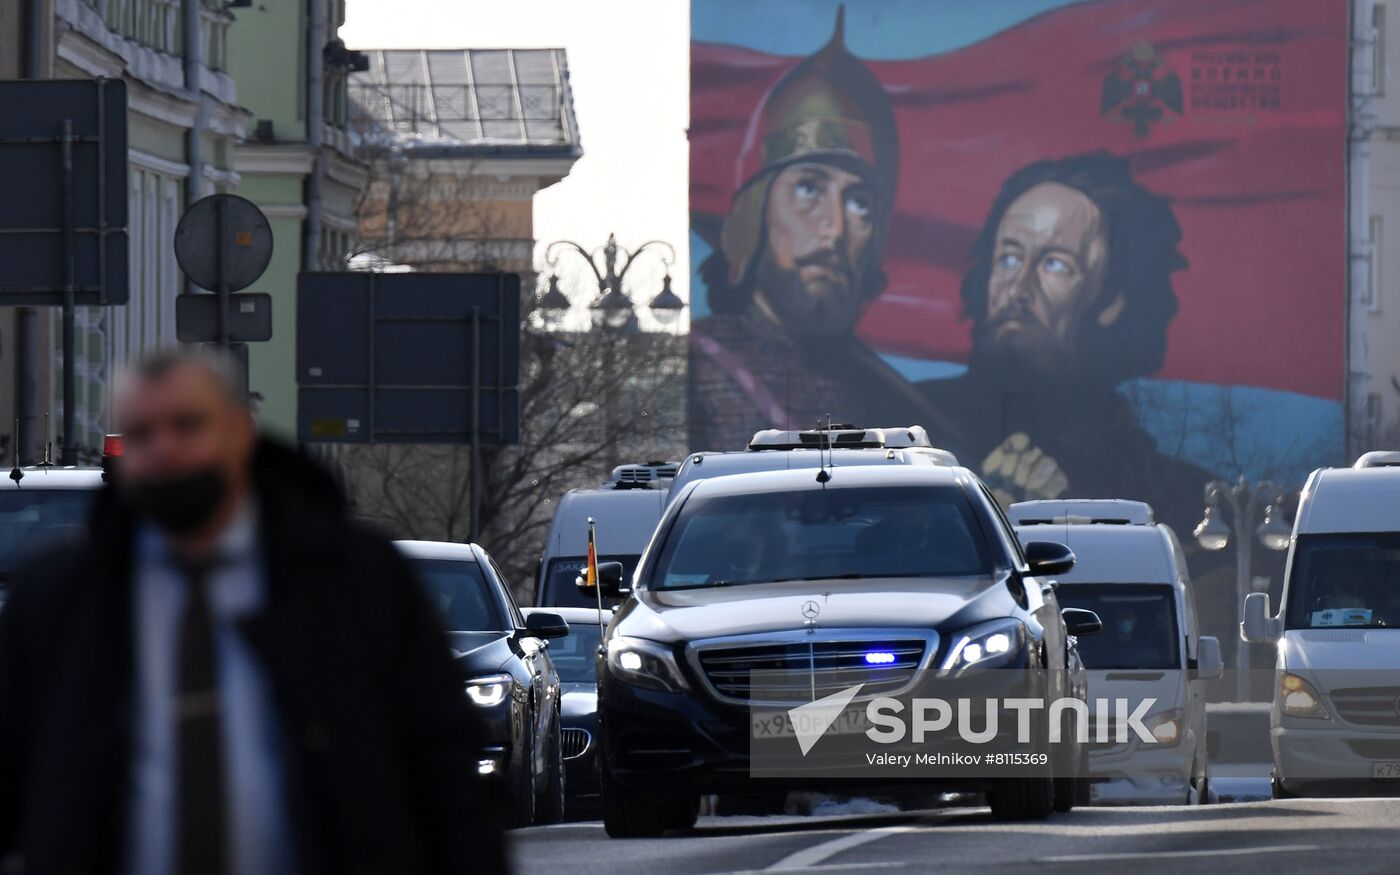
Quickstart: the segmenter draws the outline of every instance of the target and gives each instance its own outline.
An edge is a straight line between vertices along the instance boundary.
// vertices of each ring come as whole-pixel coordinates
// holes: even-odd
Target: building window
[[[1362,302],[1370,312],[1380,312],[1383,299],[1383,270],[1382,217],[1377,215],[1370,218],[1368,228],[1368,262],[1367,281],[1362,291]]]
[[[1379,95],[1384,94],[1387,73],[1386,42],[1386,8],[1384,4],[1377,3],[1372,8],[1372,40],[1373,54],[1372,87],[1373,93]]]

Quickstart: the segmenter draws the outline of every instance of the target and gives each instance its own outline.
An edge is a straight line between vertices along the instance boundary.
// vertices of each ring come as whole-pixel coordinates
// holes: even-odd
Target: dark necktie
[[[220,695],[213,624],[208,601],[208,582],[214,562],[181,562],[180,567],[188,586],[188,597],[179,632],[178,692],[175,711],[178,758],[176,869],[177,875],[223,875],[227,870],[226,812]]]

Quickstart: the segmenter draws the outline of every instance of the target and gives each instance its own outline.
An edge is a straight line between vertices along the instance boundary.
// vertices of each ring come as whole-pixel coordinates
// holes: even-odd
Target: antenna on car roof
[[[37,467],[43,468],[46,474],[48,469],[54,467],[54,463],[52,459],[52,450],[53,444],[51,439],[50,420],[50,413],[45,412],[45,437],[43,457]]]
[[[13,466],[9,476],[15,483],[18,489],[24,474],[19,465],[19,451],[20,419],[16,417],[15,424],[15,428],[12,439],[12,446]]]
[[[816,481],[824,486],[831,480],[831,473],[828,469],[828,459],[831,449],[831,416],[828,412],[826,419],[826,428],[822,433],[822,437],[819,443],[819,472],[816,477]]]

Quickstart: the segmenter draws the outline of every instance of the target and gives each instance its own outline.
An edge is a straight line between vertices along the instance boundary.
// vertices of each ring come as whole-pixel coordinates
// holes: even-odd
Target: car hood
[[[1183,673],[1182,669],[1162,670],[1112,669],[1111,670],[1088,670],[1088,688],[1093,692],[1088,701],[1090,713],[1096,715],[1100,703],[1108,706],[1110,715],[1114,715],[1117,699],[1126,699],[1130,710],[1135,710],[1141,701],[1155,700],[1146,713],[1150,715],[1182,707]]]
[[[800,581],[675,590],[641,590],[627,604],[615,628],[618,634],[671,642],[804,628],[813,601],[818,609],[814,621],[819,630],[864,627],[907,628],[931,628],[968,625],[993,616],[1006,616],[1012,604],[1007,588],[991,577],[959,577],[955,578],[906,578]]]
[[[567,683],[562,685],[561,714],[565,721],[569,722],[571,718],[575,719],[585,717],[590,718],[596,713],[597,707],[596,685],[588,683]]]
[[[475,674],[497,671],[509,660],[513,653],[510,646],[509,633],[503,632],[491,631],[489,632],[450,632],[446,633],[451,651],[459,666],[464,672]]]
[[[1328,629],[1303,629],[1289,630],[1281,643],[1279,657],[1282,667],[1289,670],[1340,672],[1365,672],[1369,670],[1380,670],[1393,677],[1396,669],[1400,669],[1400,629],[1347,629],[1341,627]],[[1324,686],[1334,686],[1329,682]]]

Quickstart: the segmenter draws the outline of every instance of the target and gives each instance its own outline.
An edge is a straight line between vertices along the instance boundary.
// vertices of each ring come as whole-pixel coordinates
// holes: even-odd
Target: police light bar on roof
[[[1154,513],[1150,505],[1145,502],[1121,499],[1071,499],[1067,500],[1039,500],[1019,502],[1011,505],[1008,511],[1008,516],[1014,525],[1088,524],[1151,525],[1155,522]]]
[[[1367,468],[1390,467],[1400,467],[1400,451],[1372,451],[1364,454],[1358,458],[1353,467],[1358,469]]]
[[[749,450],[781,450],[830,448],[837,449],[901,449],[913,447],[933,448],[927,433],[923,426],[868,428],[842,425],[824,429],[798,430],[769,429],[756,432],[748,445]]]

